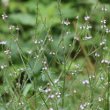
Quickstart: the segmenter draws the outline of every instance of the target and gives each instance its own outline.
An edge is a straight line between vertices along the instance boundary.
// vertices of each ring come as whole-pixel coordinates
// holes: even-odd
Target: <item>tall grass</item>
[[[109,43],[109,32],[110,34],[109,26],[106,16],[107,10],[105,6],[101,7],[97,5],[92,11],[86,12],[84,17],[80,16],[76,16],[72,21],[69,18],[65,19],[63,15],[61,5],[62,7],[61,1],[59,0],[56,1],[56,10],[59,18],[58,25],[60,28],[60,34],[53,32],[57,30],[52,31],[51,24],[49,27],[46,22],[46,18],[43,18],[40,12],[39,3],[40,1],[37,0],[36,5],[36,22],[35,27],[33,30],[34,36],[30,39],[31,41],[28,48],[22,46],[26,42],[22,42],[21,38],[21,27],[10,24],[8,20],[6,13],[2,15],[2,19],[7,26],[8,31],[9,29],[10,38],[6,41],[0,41],[0,45],[2,49],[0,52],[4,57],[4,64],[1,64],[0,73],[1,77],[0,78],[1,83],[0,92],[0,110],[109,110],[110,101],[109,103],[110,95],[109,97],[110,91],[109,92],[110,75],[109,70],[110,66]],[[98,24],[93,25],[92,21],[95,19],[94,15],[95,11],[99,13],[96,15],[103,15],[98,20]],[[41,29],[42,33],[39,32],[39,21],[42,25]]]

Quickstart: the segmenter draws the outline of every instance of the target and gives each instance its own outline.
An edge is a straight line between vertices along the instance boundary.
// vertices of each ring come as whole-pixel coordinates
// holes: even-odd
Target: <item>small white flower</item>
[[[80,29],[86,29],[86,26],[80,26]]]
[[[46,61],[42,61],[42,62],[44,65],[48,63]]]
[[[49,35],[48,38],[49,41],[52,42],[53,42],[53,40],[52,36]]]
[[[80,105],[80,109],[83,110],[88,106],[91,104],[87,102],[85,102],[85,103]]]
[[[74,90],[73,93],[76,93],[78,91]]]
[[[99,102],[103,101],[103,99],[104,98],[100,97],[98,99]]]
[[[92,28],[92,26],[91,25],[87,25],[86,28],[88,30]]]
[[[95,55],[96,57],[100,57],[100,54],[96,52]]]
[[[60,92],[56,92],[55,95],[58,97],[56,98],[60,98],[61,97],[61,93]]]
[[[2,19],[5,20],[9,17],[4,13],[3,15],[2,13]]]
[[[103,50],[107,50],[108,48],[109,47],[105,46],[104,45]]]
[[[102,26],[101,24],[101,29],[107,28],[106,27],[106,20],[104,19],[105,20],[101,20]]]
[[[79,16],[76,16],[76,19],[79,19]]]
[[[81,104],[80,107],[81,110],[84,110],[85,109],[84,105]]]
[[[24,71],[26,69],[22,68],[20,68],[16,70],[20,71]]]
[[[51,52],[48,54],[52,55],[55,55],[55,52]]]
[[[68,31],[66,32],[67,36],[70,32]]]
[[[39,42],[36,40],[33,42],[36,44]]]
[[[86,36],[82,39],[84,40],[88,40],[92,39],[92,36]]]
[[[102,63],[109,64],[110,64],[110,60],[104,59],[102,59],[101,63],[104,64]]]
[[[26,52],[31,55],[32,54],[32,50],[30,50],[28,51]]]
[[[74,75],[77,73],[73,72],[70,74]]]
[[[84,17],[85,21],[86,21],[90,19],[90,16],[86,16]]]
[[[75,35],[74,39],[78,41],[79,41],[79,37],[76,37]]]
[[[68,19],[64,21],[62,21],[62,24],[69,25],[70,23]]]
[[[69,47],[73,46],[71,45],[73,44],[69,44]]]
[[[47,97],[52,99],[56,96],[54,94],[50,95]]]
[[[42,87],[40,87],[38,88],[39,92],[43,92],[43,91]]]
[[[17,104],[21,105],[24,105],[24,102],[20,102]]]
[[[43,70],[47,70],[48,68],[46,66],[41,69]]]
[[[85,85],[88,84],[89,84],[89,80],[85,80],[81,82]]]
[[[36,55],[36,58],[39,58],[39,55]]]
[[[101,25],[101,29],[107,28],[106,27],[106,25]]]
[[[4,45],[8,42],[5,41],[2,41],[1,40],[0,45]]]
[[[104,19],[105,20],[101,20],[102,25],[103,24],[106,24],[106,20]]]
[[[102,39],[104,40],[99,44],[101,45],[105,45],[106,43],[106,39]]]
[[[11,54],[11,51],[10,50],[6,50],[3,52],[7,55]]]
[[[96,76],[93,75],[89,76],[89,79],[94,79],[95,77]]]
[[[18,31],[21,29],[17,26],[15,29]]]
[[[58,83],[59,79],[55,79],[54,83],[56,83],[54,84]]]
[[[43,43],[45,42],[41,39],[40,42]]]
[[[3,69],[7,67],[7,65],[1,65],[0,68]]]
[[[60,98],[60,95],[57,95],[57,98]]]
[[[104,80],[104,77],[102,76],[99,78],[102,80]]]
[[[107,11],[107,8],[103,7],[102,8],[101,10],[103,11]]]
[[[53,108],[49,108],[49,110],[55,110]]]
[[[9,30],[12,30],[16,27],[14,25],[10,25],[9,28]]]
[[[45,93],[49,93],[51,90],[52,89],[48,88],[44,90]]]
[[[106,31],[106,33],[110,33],[110,29],[107,28]]]

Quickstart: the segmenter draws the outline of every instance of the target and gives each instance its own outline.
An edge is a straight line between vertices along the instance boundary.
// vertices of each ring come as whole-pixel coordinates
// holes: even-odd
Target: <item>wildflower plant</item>
[[[109,110],[110,101],[110,93],[109,89],[110,77],[109,71],[110,67],[109,42],[109,31],[110,33],[109,24],[109,18],[107,18],[108,12],[109,14],[109,9],[104,6],[98,5],[96,6],[88,12],[88,11],[80,15],[77,14],[71,17],[66,17],[65,13],[62,8],[63,4],[60,0],[58,0],[53,4],[49,8],[49,10],[55,8],[55,16],[50,11],[50,15],[43,15],[41,9],[44,9],[38,0],[36,1],[35,8],[35,15],[34,23],[30,23],[32,29],[26,35],[25,30],[21,24],[15,23],[11,24],[11,20],[14,15],[4,13],[1,15],[1,19],[5,26],[7,32],[2,35],[8,35],[8,37],[0,37],[0,54],[3,58],[0,58],[0,109],[7,110],[56,110]],[[96,15],[99,15],[97,20]],[[31,19],[31,16],[26,19]],[[24,24],[28,23],[25,20]],[[53,21],[53,24],[49,23]],[[17,17],[19,18],[19,13]],[[50,17],[53,16],[53,18]]]

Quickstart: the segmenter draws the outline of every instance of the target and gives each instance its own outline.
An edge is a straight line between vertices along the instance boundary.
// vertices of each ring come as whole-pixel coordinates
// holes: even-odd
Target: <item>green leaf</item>
[[[23,92],[23,95],[26,96],[27,96],[28,93],[32,87],[32,84],[27,84]]]
[[[28,25],[32,26],[35,25],[35,16],[28,14],[19,13],[17,14],[11,14],[9,18],[11,22],[16,23],[23,24],[24,25]]]

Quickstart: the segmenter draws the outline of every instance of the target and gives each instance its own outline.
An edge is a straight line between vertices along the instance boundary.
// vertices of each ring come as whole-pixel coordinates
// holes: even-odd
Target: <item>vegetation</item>
[[[110,110],[110,89],[109,91],[110,83],[110,22],[110,7],[109,0],[55,0],[1,0],[0,9],[0,16],[1,14],[0,23],[0,110]]]

